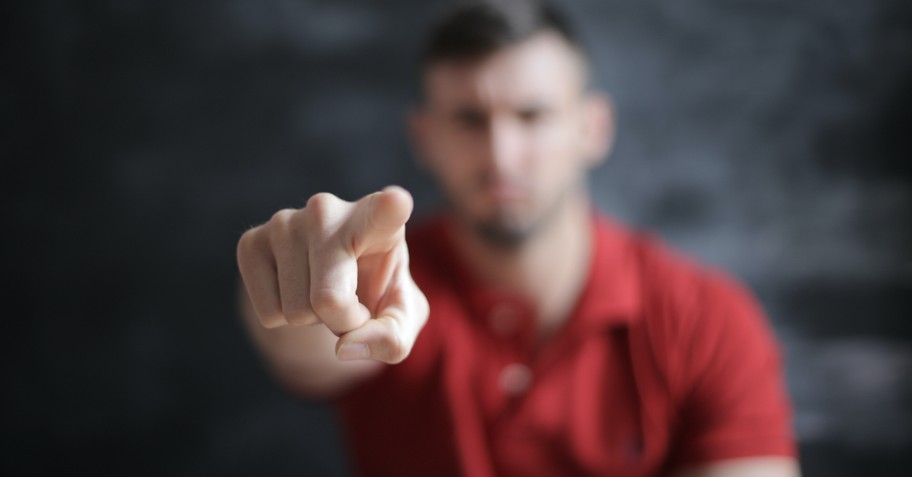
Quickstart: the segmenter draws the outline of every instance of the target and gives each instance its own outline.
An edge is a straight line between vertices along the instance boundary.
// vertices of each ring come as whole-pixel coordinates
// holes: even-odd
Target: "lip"
[[[515,201],[524,199],[526,194],[522,188],[515,185],[504,183],[495,183],[484,188],[485,193],[495,200],[502,201]]]

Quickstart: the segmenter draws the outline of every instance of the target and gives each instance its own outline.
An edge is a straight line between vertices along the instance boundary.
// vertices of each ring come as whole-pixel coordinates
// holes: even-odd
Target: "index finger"
[[[389,251],[402,237],[403,227],[411,215],[413,208],[413,200],[410,194],[403,188],[396,186],[388,186],[381,191],[367,196],[357,202],[354,211],[348,224],[348,236],[355,256],[359,256],[369,253]]]

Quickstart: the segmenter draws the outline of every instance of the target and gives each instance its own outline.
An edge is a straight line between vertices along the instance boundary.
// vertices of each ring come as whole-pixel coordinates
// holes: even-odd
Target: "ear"
[[[409,112],[407,119],[409,135],[414,157],[419,167],[426,170],[431,168],[431,158],[430,151],[428,146],[431,140],[430,135],[430,127],[428,113],[423,105],[413,107]]]
[[[590,167],[594,167],[604,162],[613,147],[616,129],[614,108],[611,99],[603,93],[595,92],[588,92],[584,100],[584,155]]]

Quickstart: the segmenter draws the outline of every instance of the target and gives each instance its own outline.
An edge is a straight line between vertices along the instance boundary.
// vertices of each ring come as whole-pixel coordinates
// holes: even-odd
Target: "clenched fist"
[[[237,253],[239,267],[247,293],[261,324],[267,328],[311,325],[324,326],[339,338],[335,347],[336,356],[341,360],[371,359],[389,363],[398,363],[408,355],[429,314],[428,301],[410,276],[408,251],[405,238],[405,224],[412,212],[412,197],[402,188],[388,187],[382,191],[368,195],[355,202],[344,201],[331,194],[321,193],[310,198],[304,208],[280,210],[266,223],[244,233],[239,242]]]

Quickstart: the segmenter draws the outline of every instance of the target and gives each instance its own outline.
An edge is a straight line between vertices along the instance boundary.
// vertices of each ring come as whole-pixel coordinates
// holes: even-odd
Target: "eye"
[[[532,125],[540,122],[546,117],[547,113],[546,109],[540,106],[529,106],[521,109],[517,111],[517,116],[522,123]]]
[[[457,111],[454,115],[454,120],[456,124],[465,129],[474,130],[484,129],[487,124],[487,116],[482,112],[477,110],[467,109]]]

